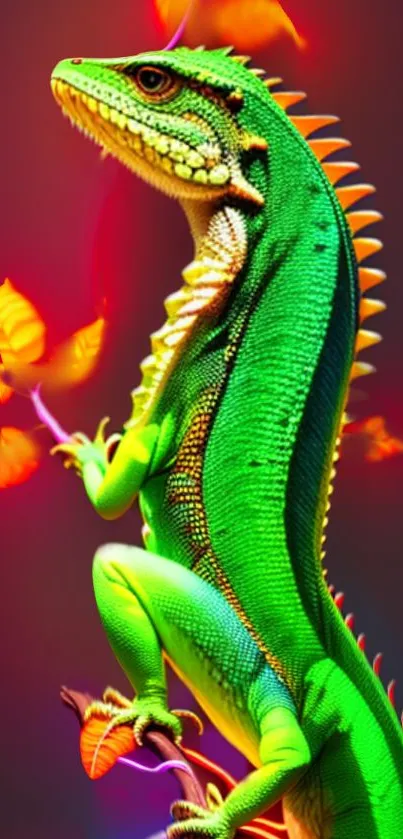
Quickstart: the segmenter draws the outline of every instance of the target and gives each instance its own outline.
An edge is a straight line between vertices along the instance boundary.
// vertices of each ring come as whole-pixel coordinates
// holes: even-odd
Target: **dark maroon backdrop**
[[[63,120],[49,90],[49,74],[56,61],[69,55],[125,55],[163,45],[148,1],[120,0],[114,3],[74,0],[64,4],[42,0],[2,0],[0,33],[2,64],[0,276],[7,275],[36,302],[51,327],[51,337],[60,339],[93,318],[96,305],[104,294],[109,300],[110,328],[107,347],[97,376],[74,394],[52,400],[51,406],[67,429],[93,432],[100,417],[110,412],[116,429],[130,413],[129,390],[139,382],[138,363],[148,352],[148,336],[163,320],[162,298],[177,287],[180,269],[191,257],[190,239],[180,209],[110,161],[101,164],[97,150]],[[1,833],[9,839],[141,839],[166,824],[169,801],[177,794],[174,780],[164,777],[152,782],[120,767],[98,784],[90,784],[79,765],[76,723],[57,701],[60,683],[99,693],[107,682],[127,692],[127,684],[109,649],[94,606],[91,582],[91,559],[97,545],[109,540],[139,542],[139,518],[135,511],[116,523],[104,523],[91,509],[76,478],[49,457],[28,484],[0,493],[1,593]],[[364,385],[369,397],[355,408],[359,415],[385,413],[393,433],[403,433],[401,215],[403,179],[401,175],[402,125],[403,17],[399,1],[345,0],[324,4],[322,0],[291,1],[285,4],[311,45],[303,55],[272,49],[258,59],[274,74],[283,73],[291,88],[307,88],[312,110],[342,114],[344,132],[352,141],[365,178],[378,186],[377,204],[387,217],[382,231],[386,247],[381,260],[390,277],[384,293],[390,308],[378,323],[387,340],[372,353],[380,373]],[[347,611],[355,611],[357,631],[367,631],[369,652],[385,651],[384,680],[400,675],[403,646],[401,629],[402,555],[402,457],[372,465],[350,452],[341,463],[328,542],[331,578],[346,594]],[[203,748],[241,774],[244,762],[208,727]],[[33,422],[29,403],[15,398],[1,410],[1,424],[29,427]],[[194,705],[180,685],[172,680],[172,703]],[[403,689],[397,688],[399,708],[403,702]]]

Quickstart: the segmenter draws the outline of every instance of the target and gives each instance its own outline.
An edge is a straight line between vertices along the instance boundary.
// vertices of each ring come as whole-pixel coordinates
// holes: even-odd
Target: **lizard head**
[[[132,57],[105,60],[69,59],[60,62],[53,71],[51,85],[55,98],[72,122],[110,154],[151,184],[180,200],[214,202],[226,196],[249,202],[256,207],[264,205],[264,198],[248,176],[247,165],[251,155],[264,155],[268,145],[263,138],[250,135],[241,123],[245,97],[251,98],[257,92],[269,100],[269,94],[263,83],[246,68],[242,60],[231,57],[228,49],[207,51],[181,48],[170,51],[151,52]]]

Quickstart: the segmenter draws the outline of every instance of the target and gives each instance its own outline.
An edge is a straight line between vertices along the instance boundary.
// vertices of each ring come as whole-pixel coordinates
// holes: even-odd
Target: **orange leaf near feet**
[[[106,734],[112,720],[94,716],[86,722],[81,730],[80,741],[80,749],[82,764],[89,778],[93,780],[99,779],[109,771],[115,765],[119,758],[133,751],[136,747],[132,726],[126,725],[118,725]]]

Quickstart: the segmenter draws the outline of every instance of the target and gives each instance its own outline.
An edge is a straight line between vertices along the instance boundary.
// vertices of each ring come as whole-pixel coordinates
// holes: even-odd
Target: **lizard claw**
[[[180,719],[188,720],[195,726],[197,731],[199,735],[202,735],[204,730],[204,726],[202,721],[197,714],[191,711],[182,709],[176,709],[171,712]]]
[[[110,421],[110,417],[104,417],[99,423],[95,434],[94,441],[95,444],[105,444],[105,430]]]
[[[166,830],[168,839],[232,839],[235,832],[231,827],[227,819],[224,818],[222,809],[218,809],[212,812],[191,802],[181,800],[174,802],[171,808],[171,814],[176,820],[173,824],[168,826],[167,831]]]
[[[77,459],[77,443],[73,442],[69,443],[61,443],[51,448],[50,453],[52,456],[60,453],[66,456],[63,462],[64,467],[67,469],[74,467],[79,475],[81,472],[80,465]]]
[[[74,432],[71,436],[72,441],[73,441],[82,445],[87,445],[91,443],[91,440],[82,432]]]
[[[224,800],[218,787],[212,782],[208,782],[206,786],[206,802],[209,810],[214,811],[218,809],[223,804]]]
[[[100,719],[110,719],[117,718],[118,714],[121,709],[118,708],[111,703],[98,700],[94,700],[89,704],[85,710],[83,718],[85,723],[93,718]]]
[[[106,438],[105,433],[106,428],[110,421],[110,417],[104,417],[100,422],[97,428],[94,439],[93,444],[103,451],[108,462],[112,453],[114,450],[117,443],[119,443],[123,435],[117,432],[114,433]]]
[[[137,718],[134,724],[134,736],[136,743],[140,746],[144,746],[144,735],[147,729],[151,726],[152,722],[152,717],[149,715],[144,715]]]
[[[177,800],[172,803],[170,810],[170,814],[175,821],[183,821],[190,818],[205,818],[208,812],[201,806],[186,800]]]
[[[109,686],[104,690],[102,698],[104,703],[111,704],[114,706],[127,709],[132,707],[132,702],[124,696],[117,690]]]
[[[74,467],[78,475],[82,475],[83,467],[87,462],[95,463],[105,474],[109,461],[109,457],[116,443],[120,441],[122,435],[114,433],[105,441],[105,429],[110,420],[109,417],[104,417],[99,424],[93,441],[89,439],[87,435],[81,432],[76,432],[70,436],[70,439],[51,448],[51,455],[58,453],[65,455],[64,466],[68,468]]]
[[[146,713],[138,716],[134,724],[134,736],[136,741],[139,746],[143,746],[144,735],[147,729],[157,726],[157,727],[165,730],[167,734],[173,741],[175,745],[180,746],[182,738],[181,731],[176,724],[172,722],[172,713],[165,711],[161,711],[157,715],[153,712]]]
[[[106,439],[105,444],[105,449],[108,462],[112,459],[116,446],[122,439],[123,435],[117,432],[115,432]]]

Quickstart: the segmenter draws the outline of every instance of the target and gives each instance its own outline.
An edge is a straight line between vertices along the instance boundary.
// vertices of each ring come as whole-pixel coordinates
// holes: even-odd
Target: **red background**
[[[191,258],[191,242],[180,209],[111,161],[101,163],[97,150],[63,119],[50,93],[49,76],[56,61],[70,55],[123,56],[164,45],[148,1],[120,0],[115,3],[75,0],[64,4],[40,0],[2,0],[0,29],[2,94],[0,244],[0,276],[7,275],[35,302],[51,327],[51,336],[59,340],[91,320],[103,295],[108,296],[110,328],[104,356],[96,376],[82,388],[52,400],[50,406],[66,429],[93,432],[100,417],[108,413],[117,429],[130,412],[129,391],[139,382],[138,363],[149,352],[148,335],[163,322],[162,298],[178,287],[180,270]],[[92,595],[91,558],[98,544],[114,540],[139,543],[139,518],[135,511],[116,523],[102,522],[90,507],[74,474],[65,473],[58,461],[46,458],[37,475],[25,485],[0,493],[1,525],[1,735],[0,830],[7,839],[124,839],[144,837],[166,825],[169,802],[178,794],[174,781],[165,776],[153,781],[119,767],[103,781],[91,785],[79,766],[77,726],[58,701],[60,683],[97,693],[109,682],[127,693],[128,686],[110,651],[99,622]],[[372,352],[379,373],[363,384],[368,397],[354,408],[357,415],[385,413],[392,433],[403,435],[401,213],[403,18],[399,1],[345,0],[324,4],[322,0],[290,1],[285,6],[310,44],[301,56],[292,49],[270,49],[256,58],[272,75],[283,74],[291,89],[307,88],[311,111],[341,114],[343,132],[351,140],[365,179],[378,185],[377,205],[387,217],[382,232],[386,248],[379,263],[388,271],[390,281],[383,291],[389,307],[378,323],[387,340]],[[346,611],[355,611],[357,631],[367,631],[369,654],[384,650],[384,681],[400,675],[403,647],[401,628],[402,556],[402,458],[371,465],[349,447],[341,463],[328,539],[330,578],[346,592]],[[203,743],[205,751],[241,774],[246,764],[209,727]],[[29,427],[34,423],[29,402],[15,398],[1,410],[1,424]],[[179,684],[172,681],[172,704],[195,706]],[[397,688],[398,708],[403,704],[403,689]]]

